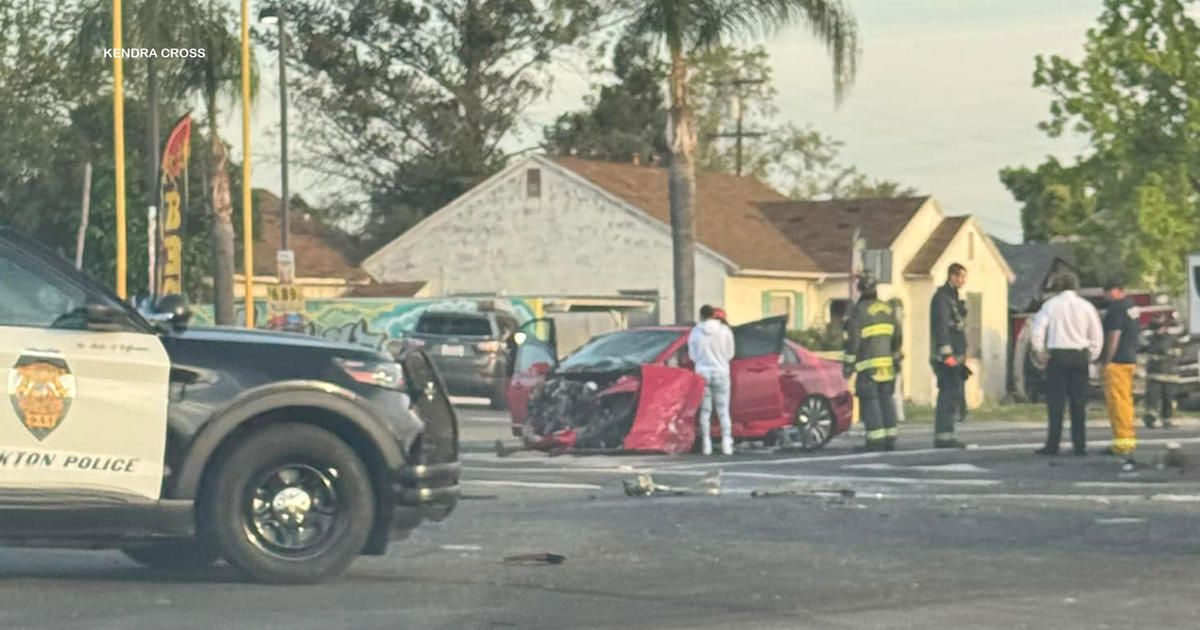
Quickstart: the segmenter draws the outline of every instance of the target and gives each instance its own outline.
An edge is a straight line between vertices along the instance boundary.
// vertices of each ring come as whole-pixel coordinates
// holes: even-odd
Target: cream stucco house
[[[903,379],[906,397],[917,403],[929,403],[937,397],[930,368],[929,309],[933,293],[946,281],[947,267],[955,261],[968,267],[968,282],[961,294],[968,303],[969,365],[977,376],[968,383],[968,404],[976,406],[986,399],[996,401],[1004,396],[1008,330],[1008,287],[1014,276],[1002,255],[976,220],[968,216],[947,217],[932,197],[768,203],[761,209],[782,234],[807,253],[827,275],[813,282],[809,290],[815,308],[809,324],[816,327],[841,318],[847,303],[851,242],[856,228],[865,241],[867,265],[880,280],[880,297],[898,302],[902,309],[902,323],[905,333]]]

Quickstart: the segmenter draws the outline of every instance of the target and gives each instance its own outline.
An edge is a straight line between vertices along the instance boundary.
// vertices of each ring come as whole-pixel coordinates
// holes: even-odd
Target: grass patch
[[[967,422],[1039,422],[1045,420],[1046,409],[1044,404],[1019,403],[999,404],[992,403],[970,411],[967,417]],[[934,420],[934,407],[929,406],[906,403],[904,409],[907,422],[932,424]]]

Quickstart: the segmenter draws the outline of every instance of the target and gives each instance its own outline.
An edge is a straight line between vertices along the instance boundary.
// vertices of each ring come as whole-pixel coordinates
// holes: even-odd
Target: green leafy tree
[[[27,2],[0,6],[0,43],[8,53],[0,58],[0,110],[12,115],[0,117],[0,175],[0,221],[30,235],[71,259],[75,255],[85,164],[93,164],[90,220],[85,239],[84,271],[111,288],[115,275],[115,189],[110,61],[101,57],[110,23],[107,5],[73,0],[56,3],[51,12],[44,3]],[[203,278],[211,276],[210,213],[205,211],[205,182],[210,146],[194,140],[189,180],[190,198],[184,212],[186,227],[184,253],[185,286],[195,301],[212,299]],[[146,100],[146,64],[131,59],[126,65],[126,167],[149,162],[149,148],[155,144]],[[134,293],[147,286],[147,216],[131,202],[127,225],[129,285]],[[184,113],[187,103],[186,93],[181,91],[184,64],[174,65],[160,59],[165,94],[159,107],[163,120],[174,120]],[[157,182],[130,176],[125,187],[129,200],[149,200]],[[236,165],[230,164],[225,172],[237,183]]]
[[[1033,84],[1051,93],[1050,117],[1040,127],[1053,138],[1069,133],[1082,135],[1090,141],[1087,150],[1066,168],[1051,160],[1034,170],[1012,168],[1002,173],[1002,180],[1025,206],[1022,217],[1029,238],[1075,238],[1110,270],[1117,265],[1154,286],[1179,291],[1185,280],[1184,257],[1200,236],[1200,139],[1194,131],[1200,127],[1200,64],[1196,63],[1200,40],[1200,28],[1190,15],[1197,7],[1195,0],[1106,0],[1097,26],[1088,31],[1083,60],[1073,61],[1060,56],[1038,57]]]
[[[1071,235],[1095,213],[1095,199],[1089,188],[1086,165],[1065,166],[1057,159],[1051,158],[1034,169],[1023,167],[1003,169],[1000,175],[1001,181],[1010,191],[1016,200],[1023,204],[1021,215],[1023,232],[1026,240],[1032,242],[1045,242],[1055,238]]]
[[[586,96],[583,110],[561,114],[553,125],[544,129],[544,149],[551,154],[572,155],[606,161],[628,161],[635,155],[648,162],[666,157],[667,149],[663,132],[667,115],[662,85],[667,75],[667,68],[649,41],[639,38],[626,37],[619,40],[613,51],[611,74],[617,81],[599,86],[595,94]],[[594,72],[605,73],[608,69],[595,67]]]
[[[331,204],[359,217],[366,248],[381,245],[502,167],[509,156],[500,144],[518,130],[524,112],[550,88],[555,55],[593,35],[600,9],[585,0],[443,0],[435,3],[409,0],[303,0],[288,3],[292,88],[301,117],[302,147],[308,156],[297,159],[301,165],[343,185],[346,192]],[[263,36],[270,46],[277,46],[272,32]]]
[[[235,209],[228,174],[230,170],[226,144],[218,135],[221,102],[241,95],[240,20],[227,3],[216,0],[130,0],[125,3],[123,24],[125,47],[204,49],[204,57],[150,58],[126,62],[127,80],[133,94],[145,94],[148,105],[141,145],[143,150],[138,160],[127,159],[127,164],[148,164],[140,198],[155,206],[157,181],[157,148],[165,139],[157,124],[164,109],[180,110],[191,104],[202,106],[208,129],[207,150],[199,153],[207,158],[202,171],[209,176],[202,186],[191,189],[208,202],[211,231],[213,297],[217,324],[234,323],[235,228],[232,219]],[[77,77],[96,77],[95,68],[104,63],[103,50],[109,47],[112,21],[111,4],[108,0],[81,0],[75,9],[69,12],[78,30],[75,40]],[[252,62],[252,91],[257,90],[257,71]],[[193,146],[205,143],[193,141]]]

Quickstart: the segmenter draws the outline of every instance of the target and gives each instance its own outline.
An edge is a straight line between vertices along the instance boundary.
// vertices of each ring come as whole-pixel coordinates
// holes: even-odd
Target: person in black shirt
[[[1113,440],[1109,452],[1115,455],[1131,458],[1137,444],[1134,422],[1133,383],[1140,337],[1139,309],[1126,294],[1122,282],[1113,279],[1105,285],[1105,294],[1109,301],[1103,324],[1105,335],[1105,349],[1101,357],[1106,403],[1113,432]]]

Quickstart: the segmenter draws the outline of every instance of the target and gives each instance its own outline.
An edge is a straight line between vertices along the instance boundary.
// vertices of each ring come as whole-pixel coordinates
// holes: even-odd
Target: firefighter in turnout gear
[[[902,334],[892,306],[878,299],[876,281],[868,273],[857,281],[861,296],[846,322],[844,365],[843,371],[847,378],[857,372],[856,393],[859,400],[860,418],[867,430],[866,451],[887,451],[894,450],[898,433],[894,391],[896,375],[900,367]]]
[[[966,326],[966,304],[960,300],[959,291],[965,284],[967,276],[966,268],[955,262],[949,268],[947,283],[937,290],[932,299],[930,312],[931,362],[936,378],[938,389],[935,416],[935,448],[962,448],[966,446],[955,438],[955,424],[963,419],[965,412],[965,381],[968,374],[965,363],[967,351]]]

